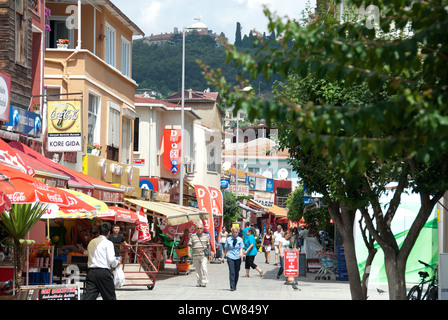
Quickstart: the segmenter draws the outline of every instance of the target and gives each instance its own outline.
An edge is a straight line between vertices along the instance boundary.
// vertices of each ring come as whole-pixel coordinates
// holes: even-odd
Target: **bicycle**
[[[407,300],[438,300],[438,265],[435,268],[424,262],[417,260],[426,267],[433,269],[433,276],[428,280],[425,279],[429,276],[428,272],[424,271],[417,272],[421,276],[421,281],[419,284],[412,287],[407,296]],[[422,295],[424,288],[425,284],[429,285],[428,286],[423,296]]]

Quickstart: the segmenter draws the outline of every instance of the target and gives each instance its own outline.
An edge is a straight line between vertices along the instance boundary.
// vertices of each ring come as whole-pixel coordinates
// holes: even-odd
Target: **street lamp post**
[[[185,168],[184,167],[185,144],[184,137],[185,137],[184,132],[184,121],[185,87],[185,39],[187,30],[207,30],[208,28],[204,23],[200,22],[201,18],[195,18],[198,22],[194,23],[192,26],[183,28],[182,53],[182,78],[181,83],[182,81],[181,96],[181,141],[180,164],[180,174],[179,205],[183,205],[183,180]]]

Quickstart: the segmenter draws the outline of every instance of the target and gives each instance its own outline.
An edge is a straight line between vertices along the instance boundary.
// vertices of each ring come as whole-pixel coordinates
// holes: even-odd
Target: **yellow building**
[[[89,161],[98,162],[98,156],[119,165],[132,166],[134,156],[132,151],[135,110],[134,95],[137,84],[132,78],[132,36],[144,36],[144,33],[109,0],[83,0],[63,1],[55,0],[46,2],[46,7],[51,10],[51,15],[46,22],[51,30],[46,32],[46,42],[44,80],[46,99],[60,101],[66,100],[81,101],[79,113],[82,119],[79,150],[54,150],[56,143],[49,149],[51,135],[47,135],[48,124],[51,124],[49,109],[44,109],[43,126],[45,156],[52,158],[52,154],[58,154],[62,164],[78,171],[91,167]],[[69,43],[66,48],[61,47],[62,42]],[[134,176],[138,179],[138,169]],[[86,157],[86,153],[94,155]]]

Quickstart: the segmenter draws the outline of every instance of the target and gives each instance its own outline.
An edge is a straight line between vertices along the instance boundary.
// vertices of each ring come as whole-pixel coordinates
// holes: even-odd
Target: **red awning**
[[[34,158],[34,157],[28,155],[19,150],[15,149],[15,151],[29,167],[31,167],[35,172],[33,177],[45,183],[54,187],[63,188],[68,188],[68,182],[70,178],[63,172]]]
[[[19,142],[10,142],[9,145],[14,148],[46,164],[51,166],[55,169],[59,170],[69,177],[68,185],[69,189],[79,191],[94,197],[102,201],[110,203],[124,203],[124,189],[119,188],[101,180],[89,176],[75,170],[56,163],[42,155],[36,151]]]
[[[69,173],[64,166],[58,164],[47,158],[36,151],[23,144],[19,142],[13,141],[8,144],[15,150],[22,155],[23,153],[30,161],[31,165],[36,162],[43,165],[40,168],[42,169],[50,167],[52,171],[56,171],[63,175],[68,176],[68,181],[65,188],[67,188],[85,193],[89,195],[93,195],[94,186],[90,183],[74,175]]]

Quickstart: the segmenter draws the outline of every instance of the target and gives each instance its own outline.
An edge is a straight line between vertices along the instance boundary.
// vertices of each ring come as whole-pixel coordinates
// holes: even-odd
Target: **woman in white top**
[[[224,246],[226,242],[228,234],[225,227],[223,226],[222,230],[220,234],[220,249],[219,247],[220,253],[220,257],[223,257],[224,250]]]

